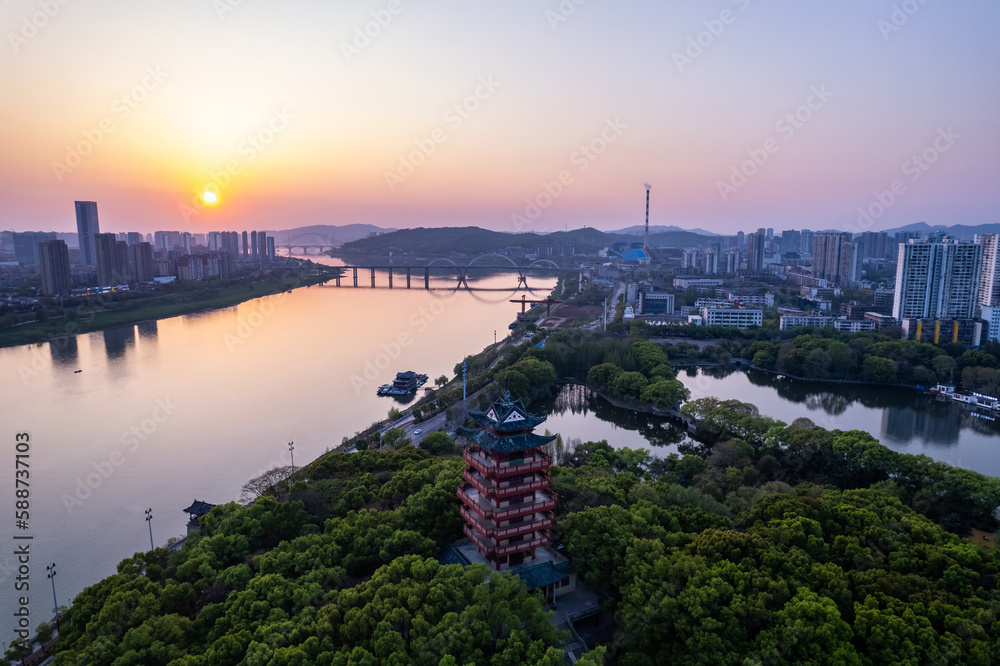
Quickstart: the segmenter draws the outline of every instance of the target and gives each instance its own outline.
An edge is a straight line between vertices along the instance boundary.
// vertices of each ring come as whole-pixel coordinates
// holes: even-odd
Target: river
[[[185,534],[187,516],[182,511],[196,499],[218,504],[238,499],[243,483],[270,468],[291,463],[288,442],[294,442],[294,462],[301,466],[378,420],[385,419],[394,399],[376,397],[375,388],[405,370],[452,378],[456,362],[505,337],[519,307],[512,303],[516,274],[470,280],[470,286],[500,291],[413,290],[385,288],[314,286],[249,301],[235,307],[76,336],[60,346],[47,343],[0,349],[0,403],[4,458],[0,487],[5,517],[0,526],[0,635],[6,645],[13,637],[16,564],[12,535],[32,536],[30,570],[31,628],[52,617],[52,595],[45,566],[56,563],[56,599],[63,606],[84,588],[115,572],[119,561],[151,546],[144,510],[152,508],[152,538],[157,547]],[[27,531],[14,527],[15,434],[29,433],[30,515]],[[535,296],[544,298],[555,284],[554,278],[532,278]],[[452,286],[456,280],[439,279],[436,287]]]
[[[807,418],[823,428],[867,431],[891,449],[902,453],[923,454],[937,460],[993,476],[1000,476],[1000,422],[984,417],[953,402],[938,402],[931,396],[919,394],[912,390],[779,379],[768,372],[691,368],[680,371],[678,376],[690,391],[693,399],[712,396],[722,399],[735,399],[756,404],[762,414],[790,423],[798,418]],[[676,445],[686,437],[682,432],[654,417],[616,408],[583,387],[567,386],[543,405],[548,418],[543,428],[562,435],[565,442],[607,440],[616,447],[648,448],[654,456],[662,457],[677,451]]]

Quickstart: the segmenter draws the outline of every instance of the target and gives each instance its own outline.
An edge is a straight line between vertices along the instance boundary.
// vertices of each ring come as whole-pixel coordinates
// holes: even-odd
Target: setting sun
[[[219,200],[219,197],[217,193],[211,190],[207,190],[202,193],[202,199],[204,203],[210,206],[213,206],[217,204]]]

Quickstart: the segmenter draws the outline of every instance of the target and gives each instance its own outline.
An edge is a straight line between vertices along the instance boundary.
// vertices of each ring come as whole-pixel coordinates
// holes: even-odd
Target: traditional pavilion
[[[472,411],[469,415],[482,427],[474,429],[462,429],[460,433],[471,441],[471,445],[463,449],[463,458],[469,463],[463,474],[464,483],[458,488],[457,493],[464,506],[460,510],[465,521],[464,532],[487,561],[498,571],[536,559],[537,550],[549,546],[549,529],[553,523],[553,512],[557,503],[557,495],[549,489],[551,457],[540,448],[553,441],[556,436],[540,436],[533,433],[534,428],[544,422],[544,418],[531,415],[519,400],[512,400],[507,392],[484,413]]]
[[[201,518],[209,513],[216,505],[195,499],[193,503],[183,511],[189,515],[189,521],[187,525],[187,533],[200,529],[200,522]]]

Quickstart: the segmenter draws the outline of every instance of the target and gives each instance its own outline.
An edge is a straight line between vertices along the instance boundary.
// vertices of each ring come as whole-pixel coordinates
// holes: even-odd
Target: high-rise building
[[[766,238],[766,234],[762,228],[755,233],[748,234],[747,270],[751,273],[758,273],[763,272]]]
[[[846,242],[841,245],[840,258],[840,263],[837,276],[837,283],[846,286],[856,286],[860,280],[862,275],[863,256],[861,242]]]
[[[153,261],[152,245],[149,243],[141,242],[128,246],[130,275],[133,282],[151,282],[155,274],[155,269]]]
[[[801,251],[802,235],[800,231],[792,230],[784,230],[780,236],[781,242],[782,254],[799,254]]]
[[[813,249],[815,232],[807,229],[800,230],[801,235],[800,254],[807,254],[811,253]]]
[[[866,231],[861,233],[860,238],[861,250],[863,259],[875,259],[879,260],[889,258],[889,248],[890,240],[888,234],[884,232],[876,232]]]
[[[244,258],[247,258],[249,254],[249,249],[248,232],[243,230],[242,235],[242,254]]]
[[[1000,242],[1000,235],[994,234],[975,235],[975,242],[980,243],[983,247],[982,269],[980,274],[978,290],[978,305],[985,307],[1000,306],[1000,261],[1000,252],[998,252],[998,242]]]
[[[39,266],[39,251],[38,244],[44,242],[51,240],[56,240],[56,234],[48,232],[15,232],[13,235],[13,242],[16,262],[24,266]]]
[[[96,266],[96,251],[94,243],[94,236],[100,232],[97,206],[96,202],[76,201],[75,204],[78,238],[80,253],[80,261],[81,265]]]
[[[836,283],[840,283],[841,253],[843,249],[843,244],[851,240],[850,234],[836,233],[816,233],[813,238],[812,265],[812,272],[814,276]]]
[[[107,234],[95,234],[94,239],[94,245],[96,252],[96,262],[99,286],[115,286],[129,281],[128,257],[128,246],[126,242],[117,240],[115,234],[109,233]]]
[[[924,318],[958,320],[972,318],[975,314],[983,252],[983,244],[958,241],[939,234],[930,234],[926,240],[912,239],[899,246],[893,314],[898,321],[907,318],[919,319]]]
[[[275,257],[275,241],[274,237],[266,237],[267,257],[269,261],[274,261]]]
[[[42,290],[45,295],[51,296],[58,295],[69,296],[71,292],[70,287],[71,282],[69,256],[68,248],[65,242],[61,240],[48,240],[38,244],[37,250],[42,277]]]
[[[133,232],[127,232],[127,243],[131,246],[143,242],[143,237],[141,233]]]
[[[258,256],[258,231],[250,231],[251,247],[251,257],[256,259]]]

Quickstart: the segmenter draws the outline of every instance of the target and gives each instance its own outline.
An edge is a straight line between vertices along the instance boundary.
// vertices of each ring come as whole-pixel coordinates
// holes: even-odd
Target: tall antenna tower
[[[643,248],[648,255],[649,247],[648,241],[649,239],[649,203],[651,186],[649,183],[645,183],[646,195],[646,208],[645,227]]]

